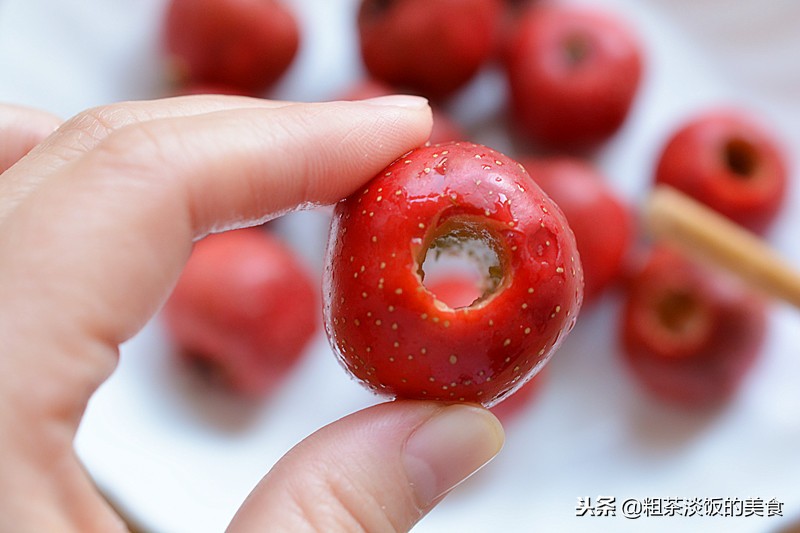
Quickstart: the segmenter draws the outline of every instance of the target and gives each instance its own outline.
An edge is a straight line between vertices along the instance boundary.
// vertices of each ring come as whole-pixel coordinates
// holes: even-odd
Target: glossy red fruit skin
[[[778,139],[755,119],[744,112],[728,109],[716,109],[703,112],[691,118],[670,137],[658,160],[654,182],[671,186],[689,195],[752,231],[764,233],[776,216],[786,195],[788,176],[786,158]]]
[[[635,225],[632,210],[611,188],[602,174],[588,162],[572,157],[552,157],[548,158],[525,158],[520,160],[540,187],[559,205],[574,233],[584,271],[584,303],[591,302],[622,277],[635,236]]]
[[[462,272],[445,272],[436,279],[429,281],[426,275],[426,287],[441,301],[446,303],[451,307],[467,307],[480,296],[477,280]],[[491,410],[504,424],[509,422],[519,415],[525,408],[535,400],[541,388],[546,372],[544,368],[512,394],[506,397],[503,401],[494,405]]]
[[[466,137],[464,130],[449,115],[442,107],[434,104],[432,107],[433,126],[429,137],[428,142],[432,144],[438,144],[446,142],[453,142],[461,140]],[[396,94],[403,91],[393,89],[391,86],[373,79],[365,79],[353,86],[347,93],[341,97],[345,100],[360,100]]]
[[[621,317],[621,333],[624,357],[633,373],[648,391],[664,402],[690,408],[699,408],[720,405],[735,393],[758,357],[766,337],[767,307],[763,298],[746,288],[737,280],[691,261],[678,252],[666,247],[657,247],[640,270],[631,278]]]
[[[475,402],[491,407],[520,386],[540,369],[573,326],[582,300],[582,271],[573,236],[561,211],[539,188],[517,162],[487,147],[468,143],[451,143],[419,148],[398,159],[361,189],[337,205],[332,222],[323,287],[325,325],[329,340],[341,363],[354,377],[375,392],[390,397]],[[469,228],[494,243],[504,276],[496,291],[484,300],[468,308],[452,309],[437,301],[421,280],[419,269],[432,238],[454,228]]]
[[[182,355],[208,369],[231,391],[247,397],[265,396],[279,385],[286,375],[297,363],[318,326],[318,285],[313,282],[306,268],[293,251],[276,237],[260,229],[252,228],[211,235],[198,242],[175,288],[163,310],[164,322],[171,337]]]
[[[167,8],[163,30],[165,50],[178,85],[193,84],[228,87],[243,94],[258,95],[275,83],[286,71],[296,55],[300,40],[299,26],[293,14],[282,2],[273,0],[171,0]]]
[[[620,20],[608,13],[581,7],[546,4],[536,4],[529,7],[517,25],[516,32],[505,48],[505,65],[509,81],[512,121],[522,135],[548,148],[573,150],[591,148],[610,138],[626,120],[640,85],[644,61],[641,44],[632,31]]]
[[[358,15],[358,27],[361,56],[368,72],[376,79],[393,86],[419,93],[434,100],[441,100],[451,95],[469,81],[492,55],[496,45],[498,21],[502,12],[499,0],[362,0]]]

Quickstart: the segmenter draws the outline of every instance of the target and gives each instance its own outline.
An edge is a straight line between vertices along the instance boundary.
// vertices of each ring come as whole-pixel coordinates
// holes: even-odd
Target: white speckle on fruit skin
[[[402,288],[398,288],[395,290],[395,294],[400,295],[403,293],[403,289]]]
[[[521,306],[521,307],[523,310],[528,308],[528,304],[527,303],[523,303]]]
[[[395,331],[398,329],[398,324],[396,322],[391,325],[391,329]]]
[[[511,340],[510,338],[506,338],[504,341],[503,346],[506,347],[510,345],[511,344]]]
[[[397,341],[396,340],[393,344],[393,347],[396,349],[400,347],[400,343]]]
[[[532,294],[536,291],[535,290],[533,287],[529,287],[528,289],[528,293],[531,294]]]
[[[525,336],[526,335],[529,335],[531,333],[531,329],[530,327],[526,327],[524,331]]]
[[[557,267],[556,270],[557,273],[564,273],[564,268],[562,267]]]
[[[406,160],[405,159],[404,164],[410,164],[414,161],[410,160]]]
[[[375,323],[376,326],[380,326],[382,325],[382,321],[380,319],[376,319],[374,323]]]
[[[456,355],[450,355],[449,360],[450,364],[454,365],[457,364],[458,359]]]
[[[362,292],[362,298],[365,299],[369,296],[368,295],[366,292]]]
[[[386,266],[387,266],[385,262],[381,262],[379,266],[380,269],[382,270],[386,268]]]
[[[427,354],[427,349],[423,347],[423,348],[420,349],[420,353],[423,355]]]

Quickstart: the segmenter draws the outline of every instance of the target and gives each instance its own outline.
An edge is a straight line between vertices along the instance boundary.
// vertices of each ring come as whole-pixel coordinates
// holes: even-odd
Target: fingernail
[[[360,101],[363,103],[382,106],[391,106],[416,109],[421,109],[428,106],[428,101],[425,97],[401,94],[397,94],[366,99]]]
[[[406,442],[403,459],[407,475],[421,508],[428,508],[436,500],[451,490],[491,460],[502,448],[504,440],[504,430],[495,417],[485,409],[476,406],[456,404],[445,407],[415,430]]]

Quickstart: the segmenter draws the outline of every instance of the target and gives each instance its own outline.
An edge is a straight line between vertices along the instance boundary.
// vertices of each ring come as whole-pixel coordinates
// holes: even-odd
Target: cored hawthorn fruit
[[[530,158],[520,159],[538,185],[557,203],[565,215],[575,235],[578,249],[584,269],[584,298],[586,302],[592,301],[613,283],[621,277],[633,242],[635,230],[633,214],[630,207],[612,190],[605,178],[594,166],[578,158],[568,157]]]
[[[425,281],[426,288],[440,301],[452,308],[468,307],[481,296],[480,278],[473,272],[452,264],[434,271],[432,276],[426,272]],[[499,403],[493,406],[491,410],[503,423],[509,422],[533,402],[537,396],[546,372],[542,369],[519,389]]]
[[[719,405],[736,392],[761,351],[766,336],[767,308],[763,298],[745,286],[737,279],[690,260],[684,254],[660,245],[653,251],[641,269],[630,280],[621,318],[621,333],[624,357],[634,374],[648,391],[663,401],[687,407],[702,407]]]
[[[786,157],[778,140],[767,127],[745,112],[728,109],[716,109],[703,112],[691,118],[671,135],[658,160],[655,177],[656,183],[669,185],[689,195],[752,231],[764,232],[778,213],[785,197],[788,179]]]
[[[278,385],[299,360],[318,326],[318,285],[313,282],[305,266],[294,251],[276,237],[258,227],[210,235],[197,243],[181,276],[163,311],[166,326],[181,355],[208,372],[219,382],[233,392],[253,397],[266,395]]]
[[[258,95],[277,81],[290,66],[298,50],[300,38],[299,26],[294,15],[284,3],[274,0],[169,0],[163,29],[164,44],[169,61],[170,73],[180,87],[186,85],[204,85],[228,87],[243,94]]]
[[[377,393],[392,397],[475,402],[491,407],[526,382],[542,367],[574,324],[582,301],[583,274],[573,235],[560,209],[547,197],[517,162],[487,147],[470,143],[450,143],[418,148],[395,161],[360,190],[338,204],[333,215],[324,281],[324,319],[329,340],[342,365],[358,380]],[[442,255],[458,255],[475,264],[480,275],[480,296],[468,306],[453,308],[437,298],[425,284],[426,263]]]
[[[362,0],[358,14],[358,28],[361,54],[365,67],[372,77],[392,86],[416,92],[435,100],[440,100],[449,96],[468,82],[494,53],[499,19],[502,9],[499,0]]]
[[[558,149],[582,149],[592,147],[610,138],[625,121],[639,88],[644,62],[642,48],[637,37],[617,16],[591,8],[543,3],[529,6],[518,23],[514,34],[504,48],[506,69],[509,82],[513,122],[521,134],[546,147]]]
[[[465,134],[460,125],[456,123],[442,107],[433,103],[432,110],[433,126],[429,137],[428,142],[432,144],[436,144],[461,140],[465,138]],[[345,100],[359,100],[391,95],[402,91],[395,90],[389,85],[373,79],[365,79],[355,85],[341,97]]]

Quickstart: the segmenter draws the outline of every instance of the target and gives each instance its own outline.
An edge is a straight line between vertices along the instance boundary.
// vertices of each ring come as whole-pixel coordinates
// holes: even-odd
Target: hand
[[[422,98],[390,97],[359,102],[300,104],[233,97],[194,96],[147,102],[130,102],[89,110],[69,120],[36,145],[56,124],[52,117],[29,110],[0,108],[0,145],[14,147],[0,153],[0,170],[36,144],[27,155],[0,176],[0,427],[0,529],[19,531],[115,531],[125,526],[101,498],[73,452],[73,438],[89,398],[117,364],[118,346],[136,333],[163,303],[190,253],[192,242],[211,232],[253,224],[302,206],[333,203],[351,192],[394,159],[427,139],[431,125],[430,109]],[[487,410],[472,406],[397,401],[369,408],[329,425],[300,443],[267,474],[234,518],[230,531],[408,530],[453,487],[495,455],[503,443],[502,427]]]

